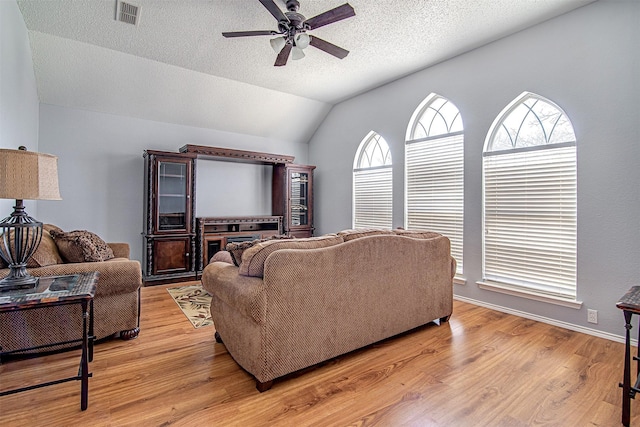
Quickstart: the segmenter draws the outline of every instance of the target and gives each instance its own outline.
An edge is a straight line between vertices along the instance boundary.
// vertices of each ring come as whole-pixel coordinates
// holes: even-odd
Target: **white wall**
[[[38,99],[30,47],[26,27],[19,9],[15,1],[0,1],[0,148],[16,149],[22,145],[31,151],[38,151]],[[15,201],[5,200],[0,200],[0,219],[11,213]],[[26,210],[31,216],[38,218],[36,202],[25,202]]]
[[[334,232],[351,226],[352,163],[359,143],[371,129],[382,135],[391,147],[394,165],[394,226],[403,226],[404,140],[408,122],[415,108],[432,92],[445,96],[459,108],[465,125],[465,191],[464,274],[468,284],[455,286],[454,292],[460,296],[583,327],[591,327],[607,334],[622,335],[622,314],[615,306],[616,301],[631,285],[640,283],[640,130],[639,86],[640,2],[633,0],[604,0],[592,4],[366,93],[335,106],[310,142],[309,161],[317,166],[315,188],[316,226],[319,233]],[[578,169],[578,299],[584,302],[580,311],[479,289],[475,282],[482,279],[482,148],[487,133],[493,121],[505,106],[523,91],[530,91],[549,98],[563,108],[573,123],[577,137]],[[599,325],[586,323],[586,308],[599,310]]]
[[[177,152],[180,147],[187,144],[216,146],[295,156],[297,162],[307,162],[307,144],[279,141],[245,135],[165,123],[42,104],[40,108],[40,150],[59,156],[59,182],[62,201],[39,202],[39,219],[59,226],[66,231],[84,229],[94,232],[109,242],[128,242],[131,246],[131,257],[140,261],[142,254],[144,163],[142,155],[145,149]],[[197,167],[203,170],[198,176],[196,200],[199,214],[209,216],[220,215],[222,211],[207,210],[207,203],[197,204],[202,200],[235,189],[237,194],[252,189],[252,193],[244,196],[255,198],[263,189],[254,189],[255,169],[247,173],[241,163],[224,165],[226,176],[208,179],[216,174],[205,170],[215,167],[216,161],[209,165],[203,160],[198,160]]]

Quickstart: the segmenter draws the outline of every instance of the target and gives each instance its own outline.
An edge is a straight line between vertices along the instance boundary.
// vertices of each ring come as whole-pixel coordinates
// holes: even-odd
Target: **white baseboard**
[[[617,342],[625,343],[625,336],[613,334],[561,321],[509,308],[461,296],[455,295],[453,299],[480,306],[497,311],[525,318],[563,328],[582,333],[606,339]],[[631,343],[634,347],[638,345],[638,339],[631,339]]]

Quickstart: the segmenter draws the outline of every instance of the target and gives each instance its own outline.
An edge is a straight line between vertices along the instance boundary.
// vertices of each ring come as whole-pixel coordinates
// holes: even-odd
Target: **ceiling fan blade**
[[[326,41],[315,36],[311,36],[310,41],[310,45],[315,47],[328,53],[340,59],[342,59],[348,55],[349,51]]]
[[[305,22],[311,29],[315,29],[328,24],[354,16],[355,16],[355,12],[352,6],[347,3],[313,17],[306,20]]]
[[[227,32],[223,32],[222,35],[227,38],[239,37],[252,36],[273,35],[280,34],[275,31],[269,30],[259,30],[255,31],[249,31]]]
[[[274,0],[259,0],[262,4],[275,18],[279,22],[283,21],[285,22],[289,22],[288,18],[286,16],[282,11],[273,1]]]
[[[282,66],[286,65],[290,53],[292,49],[293,45],[287,42],[278,55],[275,62],[274,66]]]

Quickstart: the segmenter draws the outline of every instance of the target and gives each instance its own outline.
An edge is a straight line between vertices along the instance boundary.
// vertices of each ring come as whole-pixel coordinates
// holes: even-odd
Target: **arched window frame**
[[[392,186],[392,158],[389,146],[385,139],[374,131],[370,131],[368,135],[364,138],[358,147],[354,160],[353,173],[353,187],[352,228],[392,228],[393,214],[392,205],[393,201]]]
[[[450,238],[452,255],[457,261],[457,275],[463,274],[464,185],[464,126],[458,107],[445,97],[432,93],[415,109],[407,128],[405,147],[405,229],[427,229],[441,233]]]
[[[576,139],[573,126],[564,110],[547,98],[525,91],[507,106],[498,116],[492,125],[485,141],[483,152],[483,277],[481,287],[578,308],[577,295],[577,176]],[[537,138],[532,138],[533,132],[537,128]],[[513,121],[509,126],[505,124],[508,120]],[[523,132],[528,137],[521,139]]]

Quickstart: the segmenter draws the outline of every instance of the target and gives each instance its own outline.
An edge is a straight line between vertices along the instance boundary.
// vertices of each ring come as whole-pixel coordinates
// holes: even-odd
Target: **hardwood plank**
[[[261,394],[256,391],[254,380],[233,361],[223,345],[215,343],[213,327],[194,329],[165,290],[175,284],[142,288],[141,334],[133,341],[110,340],[97,344],[89,387],[89,409],[80,412],[78,382],[67,383],[0,398],[0,426],[40,425],[53,426],[83,425],[100,426],[149,425],[227,425],[258,426],[392,425],[475,426],[583,425],[604,426],[619,425],[623,355],[624,345],[617,343],[456,301],[451,321],[441,326],[432,324],[342,356],[276,382],[271,390]],[[6,389],[73,374],[79,359],[79,351],[73,351],[28,360],[10,361],[0,365],[0,389]],[[640,423],[640,407],[632,400],[632,425]]]

